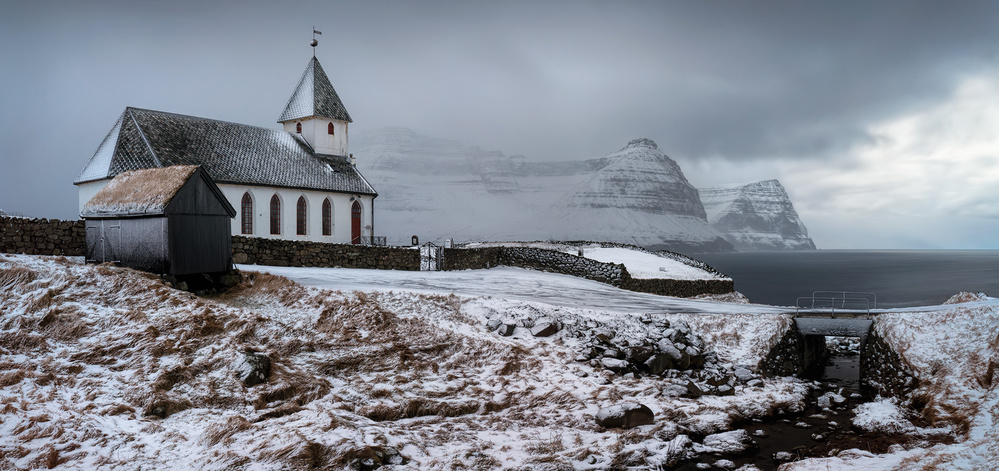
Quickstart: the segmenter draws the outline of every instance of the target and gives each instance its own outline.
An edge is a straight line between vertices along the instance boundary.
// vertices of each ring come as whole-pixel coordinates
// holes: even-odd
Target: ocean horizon
[[[754,303],[782,306],[795,306],[798,298],[809,296],[816,291],[872,292],[877,295],[877,308],[898,308],[940,304],[959,292],[983,292],[990,295],[999,295],[999,250],[981,250],[833,249],[835,250],[779,251],[692,254],[694,258],[703,261],[734,279],[735,289]]]

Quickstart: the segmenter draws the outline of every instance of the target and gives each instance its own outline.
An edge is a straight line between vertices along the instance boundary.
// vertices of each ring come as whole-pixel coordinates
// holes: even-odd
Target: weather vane
[[[310,44],[313,48],[314,52],[314,58],[315,56],[315,48],[318,44],[316,37],[317,34],[321,35],[323,33],[319,31],[317,31],[314,26],[313,29],[313,38]]]

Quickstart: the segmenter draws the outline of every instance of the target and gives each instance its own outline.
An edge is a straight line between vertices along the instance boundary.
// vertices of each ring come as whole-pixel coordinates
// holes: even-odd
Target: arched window
[[[323,202],[322,209],[322,234],[325,236],[332,236],[332,205],[330,199],[326,198]]]
[[[330,135],[334,135],[334,127],[333,123],[329,123],[328,126],[328,134]]]
[[[297,202],[296,211],[296,231],[297,235],[306,235],[306,222],[307,206],[306,199],[301,195]]]
[[[296,133],[302,134],[302,127],[301,123],[296,123]]]
[[[280,200],[275,193],[270,200],[270,233],[276,235],[281,233],[280,228],[280,220],[281,204]]]
[[[253,205],[252,198],[247,191],[243,196],[241,202],[241,234],[253,234]]]

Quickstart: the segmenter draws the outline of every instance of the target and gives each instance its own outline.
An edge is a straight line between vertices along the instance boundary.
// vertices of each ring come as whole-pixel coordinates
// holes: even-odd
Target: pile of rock
[[[519,332],[537,337],[547,337],[559,333],[563,338],[576,338],[583,347],[576,359],[598,369],[609,371],[620,377],[654,376],[670,379],[662,386],[665,395],[695,398],[705,395],[733,395],[737,385],[758,386],[763,382],[750,368],[720,362],[716,354],[708,348],[703,339],[683,320],[671,322],[663,315],[623,316],[615,321],[603,322],[575,315],[547,316],[533,317],[529,315],[506,312],[491,316],[486,323],[487,330],[503,336],[512,336]]]
[[[678,321],[671,326],[670,322],[664,318],[644,317],[641,322],[651,324],[654,328],[646,330],[645,339],[626,335],[620,335],[612,329],[604,328],[594,330],[588,346],[576,360],[589,362],[594,367],[602,367],[622,375],[631,374],[636,376],[642,374],[661,376],[669,370],[687,370],[703,368],[710,360],[713,364],[717,359],[713,352],[705,352],[705,345],[701,337],[693,333],[686,322]]]

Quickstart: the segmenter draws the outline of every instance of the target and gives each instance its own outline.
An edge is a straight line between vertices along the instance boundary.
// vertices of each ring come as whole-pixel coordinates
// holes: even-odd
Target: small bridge
[[[876,309],[877,297],[875,293],[865,292],[831,291],[815,291],[811,296],[799,297],[796,302],[795,324],[800,334],[805,335],[860,337],[862,348],[865,343],[873,323],[871,310]]]
[[[877,298],[875,293],[839,291],[815,291],[811,296],[799,297],[796,302],[796,310],[794,320],[795,327],[802,340],[801,351],[804,369],[813,372],[823,364],[827,355],[825,344],[825,336],[860,337],[860,352],[864,352],[873,323],[872,309],[876,309]]]

